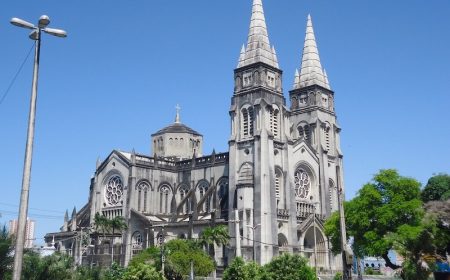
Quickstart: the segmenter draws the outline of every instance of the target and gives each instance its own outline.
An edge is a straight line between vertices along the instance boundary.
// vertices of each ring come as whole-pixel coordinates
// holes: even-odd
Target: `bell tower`
[[[255,258],[256,262],[263,264],[269,262],[277,253],[277,235],[276,220],[277,198],[275,186],[275,154],[276,147],[283,147],[288,119],[285,107],[285,101],[282,91],[282,71],[279,67],[276,53],[274,47],[270,45],[263,8],[261,0],[254,0],[253,5],[247,44],[242,47],[237,67],[234,71],[235,86],[230,108],[231,126],[231,136],[229,142],[230,167],[229,174],[229,207],[230,211],[239,210],[239,233],[243,237],[241,245],[243,257],[248,260]],[[234,226],[230,224],[230,232],[235,232]],[[229,217],[234,217],[232,212]]]

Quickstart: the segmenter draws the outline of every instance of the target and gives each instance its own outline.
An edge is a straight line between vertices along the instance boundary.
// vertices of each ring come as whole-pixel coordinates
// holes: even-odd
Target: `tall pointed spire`
[[[323,87],[327,89],[331,89],[326,81],[322,68],[319,55],[313,28],[311,17],[312,16],[308,15],[305,40],[302,57],[301,69],[298,81],[294,86],[294,89],[301,88],[312,85],[318,85]]]
[[[279,68],[277,59],[276,55],[270,45],[264,13],[263,9],[262,0],[253,0],[252,13],[249,32],[248,37],[247,47],[245,49],[244,55],[241,54],[238,65],[238,68],[246,66],[254,63],[261,62],[265,63],[275,68]]]

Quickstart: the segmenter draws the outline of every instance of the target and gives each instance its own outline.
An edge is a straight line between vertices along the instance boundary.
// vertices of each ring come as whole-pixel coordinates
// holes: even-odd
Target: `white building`
[[[28,218],[27,219],[26,224],[25,239],[25,243],[24,248],[29,248],[27,249],[33,248],[33,244],[35,239],[34,230],[35,232],[35,221]],[[9,223],[9,235],[13,235],[16,236],[17,234],[18,224],[18,220],[10,220]]]
[[[89,262],[109,262],[111,257],[101,258],[109,252],[110,239],[114,239],[116,260],[126,264],[134,254],[147,246],[155,244],[164,224],[165,238],[197,238],[205,227],[221,224],[229,226],[230,236],[235,236],[234,210],[238,210],[242,252],[245,259],[253,258],[253,227],[255,227],[256,261],[264,264],[283,252],[299,253],[309,258],[314,266],[314,252],[317,252],[317,266],[324,270],[334,270],[341,265],[339,259],[331,254],[328,241],[323,232],[323,222],[334,211],[338,210],[338,192],[343,190],[343,157],[340,147],[340,128],[337,122],[333,92],[321,64],[311,19],[308,15],[303,53],[293,88],[289,91],[290,107],[286,103],[282,85],[282,74],[274,47],[270,44],[261,0],[253,0],[248,43],[242,48],[234,74],[235,85],[229,112],[222,112],[232,118],[228,152],[202,156],[203,137],[200,133],[181,123],[178,111],[174,123],[151,135],[151,153],[145,154],[113,150],[103,162],[99,162],[90,185],[88,203],[78,212],[74,210],[71,217],[67,215],[61,232],[46,234],[48,243],[55,236],[58,249],[70,252],[76,256],[82,253]],[[79,245],[81,231],[93,227],[95,213],[100,213],[109,218],[122,215],[129,225],[127,231],[103,238],[91,232],[91,249]],[[217,264],[222,265],[230,261],[236,254],[236,243],[233,237],[229,248],[216,248]]]

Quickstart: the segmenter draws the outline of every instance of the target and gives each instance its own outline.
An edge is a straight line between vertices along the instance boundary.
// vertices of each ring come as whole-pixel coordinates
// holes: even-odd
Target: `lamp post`
[[[26,145],[23,172],[18,221],[17,237],[15,247],[15,251],[13,275],[13,280],[20,280],[21,278],[23,253],[25,238],[25,229],[28,210],[28,205],[30,181],[32,158],[34,135],[35,118],[39,64],[41,36],[42,32],[59,37],[67,37],[66,31],[58,29],[48,28],[47,27],[50,22],[49,16],[44,15],[39,18],[38,27],[24,20],[17,18],[12,18],[10,22],[14,25],[22,28],[31,29],[32,31],[29,36],[29,38],[35,41],[35,47],[34,64],[32,84],[30,107],[28,125]]]
[[[261,224],[257,224],[252,226],[248,225],[247,226],[247,227],[251,228],[253,233],[253,261],[256,262],[256,243],[255,236],[256,228],[257,228],[262,225]]]
[[[316,203],[313,203],[314,208],[313,219],[313,227],[314,245],[314,264],[316,276],[317,276],[317,249],[316,232],[316,210],[318,202],[314,202]]]

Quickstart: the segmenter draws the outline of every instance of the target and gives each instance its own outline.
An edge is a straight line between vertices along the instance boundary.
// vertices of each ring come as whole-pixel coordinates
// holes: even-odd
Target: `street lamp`
[[[12,18],[10,22],[14,25],[22,28],[31,29],[32,31],[29,36],[29,38],[35,41],[35,50],[33,74],[30,107],[28,125],[26,146],[24,163],[19,211],[17,237],[15,247],[14,267],[13,274],[13,280],[20,280],[21,278],[23,253],[25,238],[25,229],[28,210],[28,205],[30,181],[34,134],[36,108],[37,88],[39,65],[41,36],[42,32],[59,37],[67,37],[66,31],[58,29],[48,28],[47,27],[50,22],[49,16],[44,15],[39,18],[38,26],[18,18]]]
[[[313,227],[314,245],[314,262],[316,277],[317,275],[317,251],[316,226],[316,210],[318,202],[314,202],[313,205],[314,209],[313,218]]]
[[[256,262],[256,243],[255,236],[256,228],[257,228],[262,225],[261,224],[257,224],[252,226],[250,225],[245,225],[248,227],[252,229],[253,235],[253,261]]]

